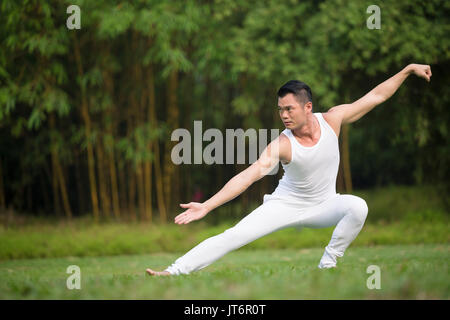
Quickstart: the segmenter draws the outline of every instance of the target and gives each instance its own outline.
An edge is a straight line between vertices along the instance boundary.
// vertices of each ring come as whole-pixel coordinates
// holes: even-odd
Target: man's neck
[[[302,140],[307,141],[314,141],[320,137],[320,126],[318,120],[313,114],[311,112],[307,118],[306,123],[301,127],[297,129],[292,130],[292,133],[297,137]]]

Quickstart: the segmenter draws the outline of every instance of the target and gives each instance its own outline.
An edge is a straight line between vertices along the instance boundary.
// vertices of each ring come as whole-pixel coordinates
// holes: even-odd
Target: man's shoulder
[[[339,114],[338,110],[333,107],[328,110],[328,111],[321,113],[324,119],[328,122],[337,120],[339,118]]]
[[[288,129],[287,129],[280,133],[280,134],[278,138],[279,140],[279,156],[281,161],[282,159],[282,162],[289,162],[291,158],[291,145],[289,137],[288,138],[289,133]]]
[[[290,143],[289,140],[290,131],[287,131],[290,129],[284,129],[280,134],[278,138],[279,140],[280,146],[281,144],[286,145]]]
[[[339,136],[342,120],[342,116],[339,110],[333,107],[334,108],[330,108],[327,112],[322,113],[323,118],[333,130],[337,136]]]

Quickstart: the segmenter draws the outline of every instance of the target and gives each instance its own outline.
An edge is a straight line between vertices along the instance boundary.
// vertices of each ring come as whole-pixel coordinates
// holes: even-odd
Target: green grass
[[[450,208],[445,206],[445,194],[434,186],[424,185],[408,186],[394,185],[364,190],[355,190],[351,193],[362,198],[366,201],[369,208],[369,213],[367,219],[367,223],[387,223],[399,221],[406,218],[412,220],[416,215],[431,214],[429,213],[448,216]],[[255,208],[261,203],[262,197],[259,202],[250,204],[248,209],[244,211],[238,197],[236,199],[216,209],[212,215],[206,218],[214,224],[220,224],[229,218],[240,219],[243,212],[248,212]]]
[[[449,212],[444,200],[445,196],[440,190],[433,186],[394,186],[387,186],[366,190],[355,190],[353,194],[366,200],[369,208],[369,213],[367,219],[367,223],[378,222],[387,223],[404,220],[421,222],[425,218],[430,217],[435,214],[449,217]]]
[[[240,217],[223,216],[218,223],[213,223],[217,217],[211,216],[187,225],[103,222],[95,225],[89,217],[75,219],[70,222],[45,219],[16,219],[0,224],[0,299],[449,299],[450,286],[448,267],[450,238],[449,215],[437,193],[431,187],[389,187],[353,193],[366,199],[369,207],[369,214],[365,225],[340,262],[337,270],[318,270],[317,265],[334,228],[297,230],[290,228],[267,235],[224,257],[205,269],[191,275],[167,278],[150,278],[144,274],[145,267],[163,269],[198,243],[231,227],[247,214],[233,204],[227,204],[229,210],[242,213]],[[69,265],[79,265],[82,273],[82,290],[66,289],[67,269]],[[373,264],[381,268],[381,290],[369,290],[366,286],[368,266]]]
[[[240,213],[239,217],[224,216],[220,223],[211,225],[217,216],[226,212],[212,212],[202,220],[181,226],[169,221],[168,225],[141,223],[126,223],[104,222],[95,225],[90,217],[78,218],[70,222],[36,218],[22,220],[18,218],[9,221],[0,219],[4,223],[0,225],[0,260],[74,256],[108,256],[112,255],[184,252],[208,237],[215,235],[233,226],[249,212],[235,207],[240,202],[227,204],[221,208]],[[355,191],[354,194],[366,199],[369,207],[369,213],[365,226],[351,246],[450,243],[449,215],[440,196],[431,186],[394,186],[364,191]],[[324,247],[330,239],[333,228],[311,230],[306,228],[300,232],[292,228],[279,231],[248,244],[245,249],[297,249],[315,247]]]
[[[163,252],[182,252],[188,250],[203,240],[219,233],[233,226],[236,222],[225,222],[216,226],[210,226],[201,221],[181,226],[172,223],[164,226],[141,223],[108,223],[96,225],[82,220],[71,223],[49,224],[40,224],[9,228],[0,228],[0,260],[55,257],[76,256],[104,256],[130,254],[145,254]],[[432,213],[417,214],[413,218],[387,224],[382,221],[375,223],[366,223],[359,235],[351,245],[355,246],[436,243],[450,243],[448,217]],[[245,249],[296,249],[326,246],[331,236],[334,227],[322,229],[304,229],[300,231],[294,228],[285,229],[270,234],[247,245]]]
[[[234,223],[225,223],[212,227],[200,222],[182,226],[174,224],[163,226],[144,224],[134,224],[112,223],[101,225],[90,225],[76,224],[55,226],[49,225],[31,226],[14,229],[5,229],[0,232],[0,260],[74,256],[97,256],[131,254],[143,254],[163,252],[180,252],[188,250],[203,240],[219,233],[234,225]],[[404,221],[388,224],[366,224],[352,245],[356,246],[433,243],[449,243],[449,224],[443,221],[426,220],[421,223]],[[321,247],[325,246],[330,238],[334,227],[322,229],[304,229],[300,231],[294,228],[285,229],[271,234],[257,240],[247,245],[246,249],[259,249],[268,248],[277,249]]]
[[[450,283],[448,265],[450,254],[448,244],[430,244],[426,245],[402,245],[390,246],[350,247],[343,258],[339,260],[338,269],[324,270],[317,269],[317,265],[323,252],[323,248],[305,249],[281,249],[249,250],[241,249],[230,253],[206,268],[188,275],[164,278],[155,278],[145,275],[144,270],[148,267],[162,269],[174,261],[181,253],[175,253],[94,257],[75,257],[0,261],[0,299],[227,299],[396,299],[450,299]],[[66,270],[69,265],[78,265],[81,270],[81,290],[69,290],[66,286],[67,275]],[[366,285],[367,279],[371,274],[366,273],[368,265],[378,265],[381,271],[381,289],[368,289]]]

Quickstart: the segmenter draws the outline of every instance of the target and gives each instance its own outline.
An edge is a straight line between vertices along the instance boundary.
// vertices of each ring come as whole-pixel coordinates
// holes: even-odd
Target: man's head
[[[297,80],[290,80],[279,89],[277,94],[278,96],[278,107],[280,114],[280,116],[286,127],[293,130],[300,128],[305,124],[307,118],[312,111],[312,93],[310,87],[306,84]]]

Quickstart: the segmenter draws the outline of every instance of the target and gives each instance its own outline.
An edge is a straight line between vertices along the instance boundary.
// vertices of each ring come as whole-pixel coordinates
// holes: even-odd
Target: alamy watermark
[[[379,266],[377,265],[369,265],[366,270],[366,273],[371,274],[373,274],[367,278],[366,284],[367,288],[371,290],[374,289],[381,289],[381,270]]]
[[[71,265],[67,267],[66,273],[71,274],[67,279],[66,281],[66,285],[67,289],[71,290],[76,289],[81,289],[81,271],[79,266],[75,265]]]
[[[72,14],[67,18],[66,22],[66,25],[69,30],[77,29],[81,29],[81,10],[79,6],[77,5],[71,5],[67,7],[66,12],[68,14]]]
[[[375,5],[370,5],[365,12],[369,14],[372,13],[368,18],[366,22],[366,24],[367,28],[372,30],[375,29],[381,29],[381,10],[379,6]]]
[[[66,19],[66,25],[69,30],[77,29],[81,29],[81,8],[77,5],[71,5],[66,8],[66,13],[71,15]],[[377,5],[371,5],[366,8],[366,13],[371,14],[368,18],[366,22],[367,28],[372,30],[375,29],[381,29],[381,8]]]
[[[202,127],[202,121],[194,121],[194,134],[192,139],[191,134],[187,129],[181,128],[175,129],[171,135],[171,141],[181,141],[172,148],[171,157],[172,162],[177,165],[182,164],[235,164],[235,159],[237,164],[246,164],[246,138],[248,138],[248,163],[254,163],[266,148],[268,144],[268,129],[260,129],[258,130],[251,128],[244,131],[242,128],[225,130],[225,149],[226,153],[224,155],[224,139],[222,131],[216,128],[209,128],[203,134]],[[279,129],[270,129],[270,142],[279,137]],[[277,173],[278,169],[278,162],[273,170],[268,174],[272,175]],[[278,145],[274,143],[273,151],[278,153]],[[203,141],[211,142],[203,149]]]

